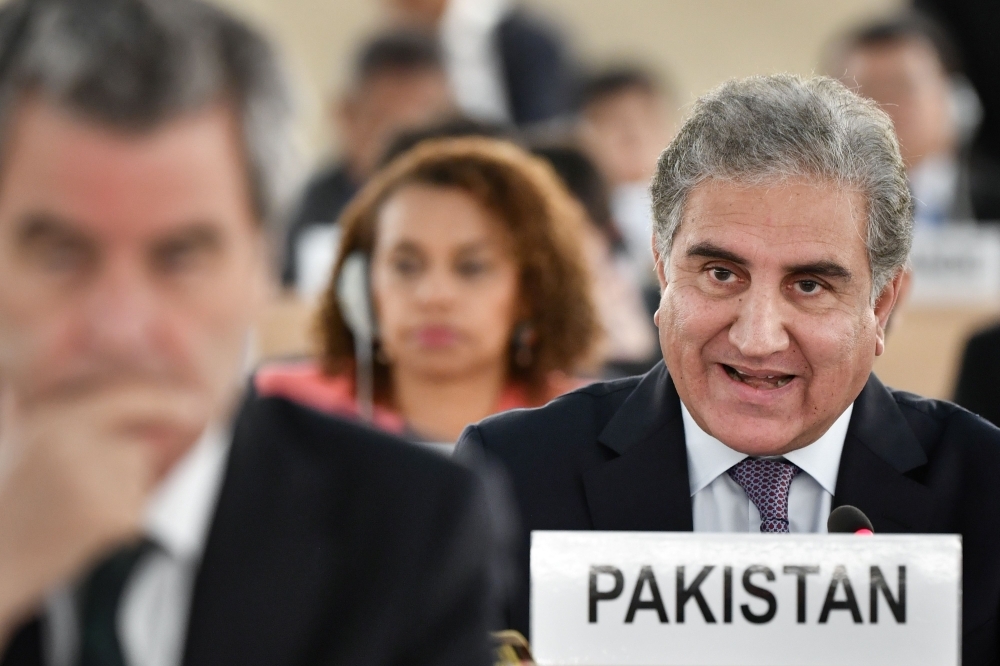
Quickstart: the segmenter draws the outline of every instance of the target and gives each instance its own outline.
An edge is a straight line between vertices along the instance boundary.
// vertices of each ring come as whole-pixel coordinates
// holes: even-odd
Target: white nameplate
[[[916,230],[910,257],[913,274],[913,286],[910,298],[912,303],[948,305],[1000,301],[1000,229],[993,226],[979,226],[964,224],[954,224],[938,228]]]
[[[531,549],[531,641],[539,666],[883,666],[889,664],[948,666],[960,664],[961,541],[957,535],[775,535],[627,532],[534,532]]]

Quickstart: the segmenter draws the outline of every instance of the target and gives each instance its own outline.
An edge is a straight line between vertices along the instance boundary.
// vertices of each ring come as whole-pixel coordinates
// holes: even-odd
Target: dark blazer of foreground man
[[[511,628],[529,630],[529,551],[531,530],[824,532],[830,509],[843,504],[857,506],[871,519],[876,533],[959,533],[963,540],[962,644],[964,665],[996,664],[1000,658],[1000,430],[958,406],[886,388],[870,370],[875,357],[883,351],[884,330],[910,246],[911,211],[901,163],[887,117],[831,80],[775,76],[729,82],[703,98],[661,159],[653,185],[657,263],[663,295],[656,317],[665,361],[644,376],[596,384],[564,396],[542,408],[499,414],[465,430],[457,455],[500,462],[511,475],[522,530],[519,545],[520,582],[506,619]],[[745,475],[761,469],[781,470],[763,498]],[[874,172],[840,171],[843,156],[862,156]],[[866,202],[839,209],[853,188],[867,193]],[[880,225],[882,239],[856,232],[861,224]]]
[[[271,287],[269,242],[293,161],[288,142],[293,120],[284,78],[266,40],[223,11],[199,0],[13,0],[0,7],[0,289],[0,665],[5,666],[487,666],[490,662],[492,527],[484,487],[476,473],[430,451],[279,399],[245,392],[248,344]]]
[[[363,427],[322,415],[284,400],[249,396],[237,419],[220,494],[192,591],[182,666],[306,664],[488,664],[487,524],[482,491],[473,475],[436,454]],[[44,666],[43,625],[34,618],[17,634],[0,664],[4,666]]]

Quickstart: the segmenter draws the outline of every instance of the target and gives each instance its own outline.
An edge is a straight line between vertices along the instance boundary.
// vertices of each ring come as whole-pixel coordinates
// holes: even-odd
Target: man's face
[[[614,186],[630,183],[646,183],[655,169],[657,159],[672,137],[673,123],[662,101],[652,93],[637,87],[628,89],[590,103],[583,113],[581,125],[581,140],[609,183]]]
[[[384,0],[384,4],[390,15],[405,24],[411,24],[424,28],[434,28],[442,17],[448,5],[448,0]]]
[[[182,395],[201,407],[181,422],[156,423],[158,469],[162,473],[187,450],[210,419],[219,417],[233,397],[245,350],[245,337],[266,290],[266,259],[261,232],[251,207],[237,124],[232,113],[222,105],[170,122],[147,133],[127,134],[93,124],[38,101],[25,101],[12,122],[0,177],[0,380],[27,405],[91,396],[109,390],[163,391],[164,397]]]
[[[403,69],[379,73],[366,81],[345,100],[338,115],[339,129],[343,139],[349,163],[355,177],[362,181],[369,176],[391,143],[399,134],[428,126],[445,119],[454,112],[453,98],[445,75],[440,69],[422,68],[413,70]]]
[[[904,160],[908,168],[916,166],[924,158],[954,152],[956,140],[948,79],[933,48],[922,40],[910,38],[879,45],[859,48],[848,54],[844,62],[843,80],[850,86],[857,86],[859,93],[875,101],[892,118]]]
[[[861,195],[822,181],[790,181],[750,187],[710,180],[692,190],[666,266],[657,258],[663,293],[657,316],[663,355],[681,399],[701,428],[735,450],[752,455],[777,455],[806,446],[820,437],[860,392],[868,378],[876,355],[881,354],[885,324],[895,299],[896,281],[889,285],[874,307],[870,303],[871,281],[866,249],[864,200]]]

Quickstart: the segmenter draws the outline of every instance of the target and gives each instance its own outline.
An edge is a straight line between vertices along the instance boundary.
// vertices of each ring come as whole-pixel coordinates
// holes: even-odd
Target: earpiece
[[[354,348],[356,364],[356,391],[360,416],[370,422],[373,414],[373,351],[375,331],[375,324],[369,286],[369,263],[367,255],[362,251],[358,250],[351,253],[343,262],[336,286],[337,300],[341,314],[354,339]]]

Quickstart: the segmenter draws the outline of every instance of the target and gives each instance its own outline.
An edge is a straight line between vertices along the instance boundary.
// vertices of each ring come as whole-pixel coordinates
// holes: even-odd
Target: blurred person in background
[[[971,158],[979,169],[991,168],[996,169],[1000,161],[1000,77],[996,76],[1000,68],[1000,40],[996,39],[1000,31],[1000,3],[980,0],[913,0],[912,4],[917,9],[931,16],[948,31],[961,57],[966,75],[975,87],[982,104],[983,114],[982,123],[973,141]]]
[[[294,165],[287,86],[268,45],[258,34],[214,7],[191,0],[15,0],[0,7],[0,130],[4,136],[0,190],[0,662],[5,666],[368,664],[486,665],[489,660],[492,525],[482,485],[470,471],[395,439],[275,398],[241,397],[250,328],[271,289],[268,240]]]
[[[600,170],[610,187],[612,212],[632,260],[637,279],[644,285],[655,286],[655,277],[650,239],[652,232],[651,205],[648,190],[658,157],[673,136],[677,104],[674,94],[650,72],[638,66],[617,66],[593,75],[582,86],[579,101],[579,132],[581,143]]]
[[[379,167],[383,168],[401,155],[415,147],[419,143],[429,140],[450,138],[473,137],[481,137],[509,141],[516,144],[521,145],[519,133],[516,128],[508,125],[478,121],[462,116],[458,116],[437,124],[399,134],[379,160]]]
[[[606,185],[593,163],[580,149],[572,144],[536,146],[531,152],[548,161],[584,209],[588,223],[583,238],[585,253],[592,277],[594,301],[603,332],[600,357],[604,359],[601,375],[607,377],[620,377],[645,373],[659,360],[656,332],[644,303],[642,290],[636,280],[621,236],[612,218]]]
[[[412,30],[395,30],[373,36],[358,52],[348,90],[330,105],[329,118],[342,146],[342,156],[336,163],[319,172],[308,185],[294,213],[288,233],[282,277],[283,284],[307,296],[316,295],[326,282],[332,262],[337,233],[334,225],[342,210],[375,169],[380,158],[398,134],[438,123],[456,112],[437,42],[423,33]]]
[[[657,358],[655,329],[644,305],[643,292],[636,282],[624,244],[611,216],[606,184],[590,159],[571,142],[538,145],[531,151],[550,164],[570,192],[583,207],[586,221],[583,238],[584,254],[593,281],[592,294],[603,332],[593,358],[603,360],[600,368],[590,368],[603,376],[623,376],[648,370]],[[515,134],[503,126],[458,119],[437,126],[400,135],[384,159],[386,163],[424,141],[437,138],[469,136],[481,136],[514,140]]]
[[[981,111],[976,93],[962,73],[956,49],[945,32],[926,16],[913,11],[863,25],[836,42],[828,56],[827,71],[861,94],[876,101],[892,117],[915,202],[915,223],[919,226],[936,226],[955,220],[1000,220],[1000,171],[969,160],[968,149],[980,121]]]
[[[954,401],[963,407],[1000,427],[1000,325],[995,324],[976,332],[967,341],[963,351],[955,388]]]
[[[261,369],[255,381],[261,395],[282,395],[323,411],[352,415],[361,413],[355,381],[357,362],[354,338],[338,302],[338,286],[346,259],[360,252],[369,264],[370,299],[377,336],[374,358],[374,424],[430,442],[452,444],[466,425],[501,410],[540,405],[582,383],[572,375],[591,352],[599,327],[591,301],[590,280],[581,249],[584,221],[579,207],[548,166],[511,143],[484,137],[426,140],[392,162],[364,188],[342,217],[343,233],[338,260],[317,321],[323,351],[317,363],[279,364]]]
[[[552,26],[508,0],[383,0],[392,21],[411,28],[422,30],[439,38],[448,75],[459,106],[465,115],[481,121],[529,125],[556,120],[570,112],[576,72],[575,64],[558,32]]]

